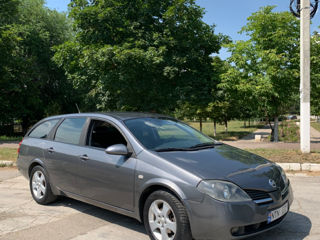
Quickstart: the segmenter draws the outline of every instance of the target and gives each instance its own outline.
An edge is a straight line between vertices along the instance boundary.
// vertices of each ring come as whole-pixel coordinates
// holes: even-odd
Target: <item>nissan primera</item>
[[[21,142],[17,165],[22,174],[29,180],[32,197],[38,204],[49,204],[61,195],[69,197],[135,218],[144,223],[146,231],[152,240],[229,239],[243,238],[263,232],[277,226],[284,218],[288,212],[293,199],[290,183],[281,167],[261,157],[233,147],[217,142],[178,120],[161,115],[138,113],[92,113],[90,114],[75,114],[50,117],[42,120],[31,129]]]

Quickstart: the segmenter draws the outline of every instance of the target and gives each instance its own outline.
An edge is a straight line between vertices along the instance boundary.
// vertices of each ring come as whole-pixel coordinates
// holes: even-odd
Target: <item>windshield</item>
[[[141,118],[137,119],[133,119],[127,120],[125,122],[126,125],[136,138],[148,149],[157,151],[166,150],[166,149],[179,150],[188,149],[203,146],[209,146],[215,144],[213,140],[194,129],[185,124],[169,119],[147,118]]]

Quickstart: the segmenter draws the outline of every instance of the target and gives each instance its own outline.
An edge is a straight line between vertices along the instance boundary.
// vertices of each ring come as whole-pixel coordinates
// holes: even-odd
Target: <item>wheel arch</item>
[[[140,221],[143,222],[143,211],[145,203],[147,199],[153,192],[161,190],[166,191],[172,194],[187,208],[186,204],[185,206],[185,201],[186,197],[182,190],[174,183],[168,180],[162,180],[164,179],[159,180],[155,179],[146,184],[143,190],[140,195],[138,203],[138,208]]]
[[[40,159],[34,159],[30,165],[29,164],[28,171],[28,176],[30,179],[30,175],[33,168],[37,166],[40,166],[46,170],[44,166],[43,160],[42,162]]]

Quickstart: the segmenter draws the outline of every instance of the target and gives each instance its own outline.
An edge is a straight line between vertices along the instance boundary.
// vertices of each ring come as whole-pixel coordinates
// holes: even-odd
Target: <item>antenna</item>
[[[76,102],[75,104],[78,111],[78,113],[82,113],[81,112]]]

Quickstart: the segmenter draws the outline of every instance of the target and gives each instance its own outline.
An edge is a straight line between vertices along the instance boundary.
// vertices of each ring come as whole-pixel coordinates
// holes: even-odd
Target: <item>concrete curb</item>
[[[276,163],[279,165],[286,171],[303,171],[316,172],[320,172],[320,164],[306,163],[301,163],[303,164],[297,163]]]
[[[16,166],[16,163],[12,161],[0,161],[0,167],[9,167]]]

